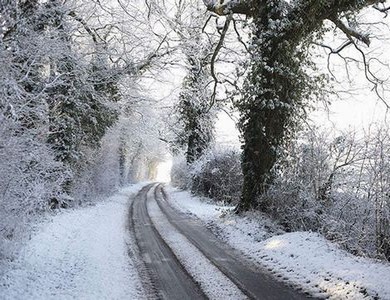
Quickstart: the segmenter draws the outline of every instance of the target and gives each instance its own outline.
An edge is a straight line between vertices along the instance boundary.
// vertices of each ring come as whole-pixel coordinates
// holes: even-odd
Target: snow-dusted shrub
[[[377,239],[375,221],[375,210],[372,202],[365,197],[356,197],[347,192],[333,192],[332,196],[334,200],[332,205],[324,209],[324,212],[322,216],[320,232],[327,238],[336,242],[352,253],[363,256],[369,256],[382,258],[386,258],[381,248],[377,243]]]
[[[321,206],[315,201],[311,201],[310,195],[305,191],[294,185],[287,184],[283,184],[278,180],[267,192],[267,194],[262,196],[262,202],[267,203],[269,208],[267,212],[270,216],[278,221],[282,225],[283,225],[286,231],[309,230],[318,230],[321,223]]]
[[[389,129],[381,127],[371,131],[362,138],[358,138],[354,132],[342,133],[336,138],[323,131],[304,131],[297,140],[286,147],[275,170],[275,179],[273,184],[262,200],[269,202],[269,213],[289,230],[312,230],[321,232],[328,238],[337,242],[351,252],[362,255],[390,259],[390,229],[389,225],[390,215],[390,140]]]
[[[183,189],[189,189],[195,194],[207,197],[219,201],[223,201],[232,204],[237,204],[239,200],[243,181],[240,163],[240,155],[238,151],[225,149],[223,150],[213,150],[202,156],[200,159],[188,166],[184,158],[176,159],[172,168],[171,175],[172,184]]]
[[[192,183],[192,178],[190,168],[187,164],[186,160],[184,156],[176,156],[173,161],[173,163],[171,171],[171,184],[181,189],[191,189]]]
[[[51,200],[61,201],[62,196],[61,187],[68,177],[68,171],[61,162],[56,161],[55,154],[46,141],[50,133],[48,122],[48,111],[43,94],[36,95],[26,88],[24,80],[28,80],[27,76],[16,67],[12,65],[12,54],[0,42],[0,188],[0,264],[3,259],[12,259],[20,248],[23,242],[30,232],[29,225],[39,217],[48,209]]]
[[[23,241],[29,234],[29,224],[42,215],[42,213],[48,209],[51,199],[61,199],[61,193],[60,188],[67,176],[67,172],[61,163],[56,162],[54,156],[53,152],[50,148],[40,136],[44,132],[44,128],[25,129],[22,133],[18,122],[12,119],[4,118],[0,110],[0,259],[11,259],[16,253]],[[15,113],[20,112],[16,109]]]
[[[328,179],[334,176],[332,171],[338,163],[334,161],[332,144],[338,144],[337,140],[326,143],[323,142],[329,140],[329,132],[325,132],[309,130],[301,133],[296,140],[285,146],[277,164],[274,169],[274,180],[272,185],[261,201],[265,201],[269,203],[269,212],[285,226],[287,230],[318,230],[321,225],[321,215],[323,214],[324,204],[329,202],[329,191],[332,187],[332,182]]]
[[[235,150],[214,150],[205,155],[197,162],[193,164],[192,173],[192,191],[197,194],[211,198],[217,201],[223,201],[232,204],[237,204],[240,198],[243,179],[240,162],[240,153]]]
[[[210,151],[192,164],[188,165],[184,157],[180,156],[175,158],[171,172],[171,181],[173,185],[183,189],[190,189],[194,194],[207,197],[219,201],[223,201],[230,204],[237,204],[240,198],[243,179],[240,163],[240,153],[235,150],[230,150],[225,149]]]

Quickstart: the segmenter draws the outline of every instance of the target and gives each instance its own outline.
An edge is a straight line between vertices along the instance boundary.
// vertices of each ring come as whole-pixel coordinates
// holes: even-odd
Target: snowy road
[[[149,290],[153,290],[156,297],[167,299],[186,299],[219,298],[224,294],[223,299],[305,299],[305,296],[287,287],[273,279],[263,271],[255,268],[240,258],[240,254],[219,240],[197,220],[191,219],[186,215],[173,209],[167,201],[162,185],[152,184],[147,186],[140,191],[132,205],[131,220],[140,252],[140,256],[144,263],[148,276],[148,282],[154,283]],[[198,271],[193,265],[202,264],[203,273]],[[204,274],[212,272],[213,276],[209,278]]]
[[[206,297],[196,283],[192,279],[185,269],[180,263],[174,254],[153,225],[147,210],[147,203],[149,190],[153,188],[153,183],[141,189],[136,198],[132,203],[131,210],[131,226],[134,230],[137,243],[139,247],[142,259],[150,278],[148,278],[154,285],[148,289],[155,293],[157,297],[167,299],[205,299]]]
[[[242,216],[228,213],[233,207],[217,205],[192,196],[187,192],[166,188],[169,197],[165,196],[161,186],[142,183],[124,188],[114,195],[93,205],[58,211],[48,215],[37,226],[17,259],[2,264],[0,280],[0,300],[11,300],[83,299],[90,300],[132,299],[137,300],[162,298],[177,299],[208,299],[241,300],[250,298],[267,299],[296,299],[305,298],[253,268],[266,268],[276,278],[294,286],[316,298],[325,299],[390,299],[390,264],[349,254],[326,240],[318,234],[310,232],[299,232],[287,233],[266,231],[273,226],[264,215],[254,211]],[[141,209],[146,219],[142,222],[135,215],[133,228],[129,214],[129,207]],[[164,252],[158,259],[152,257],[160,252]],[[151,236],[144,235],[145,230],[152,231]],[[138,232],[138,246],[135,237],[135,228]],[[217,235],[216,239],[206,227]],[[161,278],[158,268],[165,275]]]

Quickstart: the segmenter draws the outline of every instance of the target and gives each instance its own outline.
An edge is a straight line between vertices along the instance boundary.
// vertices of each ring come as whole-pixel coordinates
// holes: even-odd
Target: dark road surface
[[[224,274],[245,294],[252,299],[306,299],[309,298],[275,280],[264,271],[256,268],[248,262],[244,261],[236,251],[221,241],[198,220],[176,210],[168,203],[166,194],[161,184],[152,184],[143,188],[138,194],[132,205],[131,220],[142,259],[158,294],[156,298],[171,299],[207,299],[197,284],[194,282],[155,228],[152,223],[147,210],[146,201],[157,201],[160,208],[174,227],[181,233],[195,246]]]
[[[197,284],[192,279],[180,263],[152,224],[151,220],[147,211],[146,203],[149,191],[154,185],[152,184],[145,187],[139,192],[132,204],[132,228],[134,229],[137,243],[144,263],[149,274],[151,280],[155,286],[156,298],[184,300],[185,299],[207,299]]]

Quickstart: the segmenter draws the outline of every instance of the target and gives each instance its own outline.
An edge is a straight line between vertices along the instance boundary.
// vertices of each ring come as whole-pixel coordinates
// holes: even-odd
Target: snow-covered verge
[[[131,260],[128,252],[131,245],[126,230],[130,197],[141,188],[142,184],[136,184],[123,189],[118,193],[94,206],[76,209],[64,210],[41,224],[21,253],[20,257],[8,267],[8,270],[0,280],[0,299],[143,299],[143,292],[141,283],[133,261]]]
[[[330,242],[317,233],[307,232],[301,232],[285,233],[262,214],[254,212],[250,212],[243,216],[238,216],[231,213],[232,207],[226,207],[208,203],[203,199],[192,196],[187,192],[168,187],[171,202],[175,207],[200,219],[221,238],[235,248],[240,250],[251,261],[264,267],[278,278],[316,297],[334,299],[390,299],[390,264],[370,259],[353,256]]]

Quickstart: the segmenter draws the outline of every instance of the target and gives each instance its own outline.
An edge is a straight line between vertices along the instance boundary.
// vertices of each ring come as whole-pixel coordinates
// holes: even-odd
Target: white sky
[[[239,139],[239,133],[234,121],[226,113],[222,112],[218,115],[218,119],[216,125],[216,141],[218,145],[229,147],[233,147],[237,148],[240,144]]]
[[[368,97],[365,99],[358,99],[354,98],[346,100],[335,100],[329,107],[329,112],[327,112],[323,109],[318,110],[311,115],[311,119],[318,125],[328,127],[332,127],[341,130],[349,129],[362,130],[372,123],[381,123],[385,121],[386,117],[386,109],[384,104],[372,97]]]

